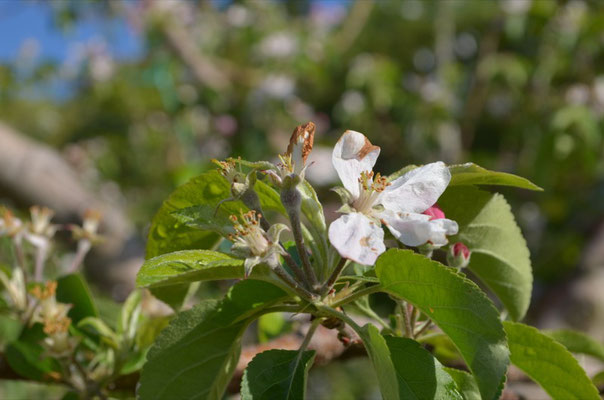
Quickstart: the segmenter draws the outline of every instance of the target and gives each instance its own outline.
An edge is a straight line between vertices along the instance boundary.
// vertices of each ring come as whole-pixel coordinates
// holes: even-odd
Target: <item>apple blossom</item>
[[[279,237],[282,231],[288,228],[282,224],[274,224],[266,232],[259,224],[262,215],[252,210],[246,213],[242,212],[239,218],[232,214],[230,218],[234,226],[235,234],[230,234],[228,238],[233,242],[232,253],[245,259],[244,265],[245,277],[248,277],[255,265],[265,263],[271,267],[279,264],[279,254],[285,254],[285,251],[279,243]]]
[[[391,182],[372,171],[380,151],[379,147],[374,145],[361,133],[353,131],[346,131],[335,145],[332,156],[332,161],[345,189],[339,191],[346,204],[339,210],[344,214],[331,224],[329,231],[329,239],[341,256],[365,265],[372,265],[380,254],[385,251],[383,224],[389,229],[393,236],[407,246],[420,246],[427,243],[437,247],[447,244],[446,235],[457,234],[458,227],[456,222],[423,213],[434,205],[449,183],[451,177],[448,169],[443,162],[432,163],[412,170]]]

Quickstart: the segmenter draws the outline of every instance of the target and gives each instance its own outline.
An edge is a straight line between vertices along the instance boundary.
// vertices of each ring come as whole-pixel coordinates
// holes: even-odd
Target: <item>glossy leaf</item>
[[[188,283],[203,280],[236,279],[243,277],[243,260],[234,258],[228,255],[219,252],[208,250],[184,250],[161,255],[145,261],[138,273],[137,278],[137,285],[140,287],[147,287],[167,285],[172,285],[178,283]]]
[[[240,340],[244,330],[262,310],[284,298],[285,293],[275,286],[261,281],[245,280],[233,286],[223,301],[205,301],[193,309],[178,314],[164,331],[159,336],[147,356],[147,362],[143,368],[138,394],[143,399],[206,398],[209,399],[221,399],[233,372],[240,354],[241,345]]]
[[[375,326],[367,324],[357,333],[361,339],[372,362],[377,378],[381,394],[384,400],[395,400],[399,399],[399,394],[398,381],[396,373],[389,349],[386,341]]]
[[[472,251],[469,269],[493,291],[502,302],[513,320],[519,320],[523,318],[530,304],[533,279],[529,252],[524,238],[515,220],[510,207],[502,195],[486,192],[473,187],[453,187],[448,189],[438,202],[448,218],[456,221],[459,225],[459,234],[449,238],[450,243],[462,242]]]
[[[302,353],[298,351],[280,350],[274,349],[256,355],[248,365],[244,373],[241,385],[241,400],[270,400],[274,399],[293,400],[304,400],[308,371],[313,364],[315,351],[306,351]]]
[[[523,324],[511,322],[503,322],[507,334],[512,363],[522,370],[545,390],[555,400],[581,400],[600,399],[598,391],[576,360],[564,346],[532,327]]]
[[[152,258],[162,254],[180,250],[211,248],[216,243],[219,237],[216,233],[195,228],[182,223],[172,214],[176,211],[202,205],[215,210],[220,201],[227,199],[231,197],[229,185],[225,178],[216,171],[210,171],[190,180],[185,184],[179,187],[165,200],[160,209],[154,217],[151,226],[148,237],[146,253],[146,258]],[[232,210],[237,213],[239,209],[247,209],[241,202],[225,202],[219,207],[225,214]]]
[[[397,297],[407,300],[426,314],[447,334],[456,345],[475,377],[483,397],[489,399],[494,397],[505,375],[509,361],[509,356],[505,336],[498,312],[492,303],[474,283],[452,269],[411,251],[391,249],[377,259],[376,273],[385,291]]]
[[[571,352],[589,355],[594,357],[604,362],[604,345],[584,333],[571,330],[562,329],[564,330],[544,331],[543,333],[551,337],[564,346]]]
[[[384,336],[390,352],[392,361],[397,375],[399,388],[399,399],[431,400],[436,399],[449,400],[463,400],[462,396],[457,389],[456,383],[435,358],[417,342],[411,339],[391,336]]]
[[[527,179],[519,176],[507,173],[488,170],[473,163],[464,163],[466,164],[450,165],[449,169],[451,173],[451,186],[464,185],[490,185],[509,186],[537,191],[544,190]]]

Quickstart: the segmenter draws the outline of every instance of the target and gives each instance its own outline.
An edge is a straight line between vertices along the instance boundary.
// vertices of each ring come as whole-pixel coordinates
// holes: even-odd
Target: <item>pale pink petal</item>
[[[358,180],[362,172],[367,171],[371,171],[375,163],[380,152],[380,147],[372,145],[366,137],[361,133],[348,130],[341,137],[335,145],[332,155],[332,162],[345,188],[352,194],[354,198],[358,198],[359,194],[359,185]]]
[[[450,182],[451,176],[449,170],[443,162],[435,162],[412,170],[392,182],[381,195],[380,200],[385,209],[396,212],[419,213],[423,212],[436,203]]]
[[[332,223],[329,228],[329,239],[333,246],[338,250],[339,254],[343,257],[364,265],[373,265],[379,255],[385,251],[385,246],[383,241],[384,233],[380,225],[360,213],[351,213],[343,215]]]

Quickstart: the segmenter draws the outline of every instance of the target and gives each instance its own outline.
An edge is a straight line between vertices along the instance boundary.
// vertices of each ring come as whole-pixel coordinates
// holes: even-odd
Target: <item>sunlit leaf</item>
[[[439,202],[447,217],[459,223],[459,234],[449,238],[450,243],[461,241],[472,251],[469,269],[497,295],[509,312],[510,317],[514,320],[520,320],[525,315],[530,303],[533,279],[529,252],[524,238],[515,220],[510,207],[503,196],[483,191],[473,187],[454,187],[447,189]]]
[[[506,344],[505,334],[497,311],[493,304],[475,284],[450,268],[408,250],[391,249],[378,258],[376,266],[376,273],[385,291],[395,296],[406,300],[416,306],[437,324],[451,339],[456,345],[475,377],[483,397],[487,399],[494,398],[500,384],[504,379],[509,361],[509,354]]]
[[[512,363],[522,370],[545,390],[554,400],[598,400],[600,397],[596,388],[576,360],[564,346],[532,327],[523,324],[511,322],[503,322],[507,334]]]

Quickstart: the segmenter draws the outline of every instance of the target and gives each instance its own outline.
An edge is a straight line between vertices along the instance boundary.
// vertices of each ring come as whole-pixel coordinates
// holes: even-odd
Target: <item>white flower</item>
[[[46,207],[32,206],[30,209],[31,217],[31,221],[28,225],[28,230],[25,237],[31,244],[38,248],[45,248],[49,246],[50,240],[54,235],[58,227],[50,222],[54,215],[53,211]]]
[[[14,268],[10,279],[4,271],[0,270],[0,282],[4,285],[9,297],[12,302],[14,307],[19,311],[25,311],[27,308],[27,293],[24,275],[21,268]]]
[[[244,265],[245,277],[248,277],[251,272],[253,267],[259,264],[264,263],[272,267],[279,263],[279,255],[286,253],[279,243],[279,239],[281,232],[288,228],[282,224],[275,224],[271,226],[267,232],[262,229],[259,222],[261,215],[252,210],[246,213],[241,213],[240,219],[233,215],[229,216],[234,225],[235,234],[229,235],[229,240],[233,241],[232,253],[245,259]]]
[[[0,207],[0,214],[2,214],[0,218],[0,236],[8,236],[12,238],[17,244],[21,243],[24,232],[25,226],[22,221],[14,216],[11,211]]]
[[[441,246],[447,243],[446,235],[457,234],[458,227],[456,222],[443,218],[437,218],[423,213],[434,205],[447,186],[450,180],[450,172],[443,162],[432,163],[412,170],[391,182],[378,174],[374,176],[372,169],[380,152],[380,148],[371,144],[363,134],[353,131],[346,131],[334,147],[332,158],[333,164],[346,190],[343,196],[348,204],[341,209],[346,213],[331,224],[329,230],[329,239],[341,256],[365,265],[372,265],[380,254],[385,251],[384,234],[381,224],[385,224],[397,239],[408,246],[418,246],[429,243],[435,246]]]

